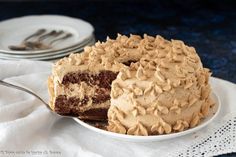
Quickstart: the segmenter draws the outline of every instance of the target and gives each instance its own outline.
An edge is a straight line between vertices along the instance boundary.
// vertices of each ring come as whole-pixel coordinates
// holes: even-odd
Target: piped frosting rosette
[[[152,37],[145,41],[145,46],[143,51],[146,51],[145,55],[137,62],[131,63],[130,67],[125,67],[121,69],[116,79],[112,82],[111,97],[111,105],[108,111],[108,130],[113,132],[132,135],[141,135],[145,136],[150,135],[168,134],[174,132],[178,132],[197,126],[203,118],[207,116],[210,108],[214,103],[210,97],[211,87],[210,89],[209,80],[210,74],[209,70],[203,67],[201,61],[194,48],[185,45],[182,41],[176,40],[167,41],[158,35],[156,38]]]

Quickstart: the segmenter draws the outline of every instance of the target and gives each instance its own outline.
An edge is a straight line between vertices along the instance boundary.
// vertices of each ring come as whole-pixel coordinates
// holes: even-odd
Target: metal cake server
[[[25,92],[30,94],[34,96],[38,99],[50,110],[55,113],[49,106],[48,103],[46,103],[43,99],[33,92],[25,88],[15,85],[14,85],[10,83],[8,83],[2,80],[0,80],[0,85],[2,85],[8,87],[17,89]],[[70,116],[65,116],[68,117]],[[61,114],[60,116],[62,116]]]
[[[75,116],[69,116],[61,115],[52,110],[47,102],[46,102],[39,96],[35,93],[31,91],[30,90],[16,85],[6,82],[2,80],[0,80],[0,85],[1,85],[12,88],[20,90],[25,92],[34,96],[39,100],[53,113],[62,117],[69,118],[79,118]],[[102,127],[106,125],[107,125],[107,121],[90,120],[89,120],[81,120],[84,121],[86,123],[87,123],[95,127],[101,128]]]

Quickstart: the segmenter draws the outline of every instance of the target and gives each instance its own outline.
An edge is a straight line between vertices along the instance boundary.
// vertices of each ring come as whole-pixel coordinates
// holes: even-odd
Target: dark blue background
[[[205,67],[210,68],[213,72],[213,76],[228,80],[236,83],[236,11],[233,1],[215,1],[211,0],[203,1],[196,0],[184,1],[173,0],[169,1],[162,0],[156,1],[117,1],[75,1],[25,2],[0,2],[0,20],[2,20],[18,16],[33,14],[61,14],[81,18],[90,22],[95,28],[95,34],[97,39],[102,41],[106,39],[106,36],[115,37],[117,33],[126,34],[141,34],[146,33],[150,35],[154,35],[159,34],[168,39],[174,38],[183,40],[188,44],[195,47],[200,56]],[[236,154],[226,155],[229,156],[236,156]]]

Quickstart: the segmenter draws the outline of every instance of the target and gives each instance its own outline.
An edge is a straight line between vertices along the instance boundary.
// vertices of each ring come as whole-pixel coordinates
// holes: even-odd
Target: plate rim
[[[217,103],[217,107],[216,111],[212,117],[206,121],[199,125],[193,128],[188,129],[184,131],[175,133],[161,135],[143,136],[138,136],[122,134],[117,133],[104,130],[97,128],[86,123],[77,118],[73,118],[75,121],[84,127],[95,132],[105,136],[110,137],[114,139],[117,139],[125,141],[145,142],[155,141],[159,141],[171,139],[183,136],[196,132],[210,124],[219,114],[222,106],[221,101],[219,97],[216,93],[212,91],[211,94],[214,99]]]
[[[4,58],[8,59],[6,58],[13,59],[39,59],[47,57],[52,57],[64,54],[70,54],[68,53],[74,51],[78,50],[80,51],[84,49],[84,47],[91,45],[93,45],[94,44],[96,40],[95,38],[92,38],[88,40],[83,43],[67,49],[59,51],[45,53],[43,54],[24,55],[20,55],[6,54],[1,52],[1,49],[0,52],[0,58]]]
[[[64,57],[73,53],[79,53],[83,52],[84,48],[85,47],[79,47],[77,48],[76,48],[72,50],[61,53],[55,55],[51,55],[42,57],[30,58],[23,58],[9,57],[1,58],[1,57],[0,55],[0,59],[9,60],[35,60],[35,61],[39,60],[48,61],[58,59],[60,59]],[[92,43],[89,43],[85,46],[89,46],[94,44],[94,42],[90,42]]]

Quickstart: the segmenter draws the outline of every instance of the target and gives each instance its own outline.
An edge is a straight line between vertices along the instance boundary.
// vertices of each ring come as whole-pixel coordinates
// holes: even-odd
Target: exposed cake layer
[[[68,98],[65,96],[61,96],[58,96],[55,101],[55,106],[54,110],[59,114],[64,115],[77,116],[81,118],[81,119],[94,120],[106,120],[107,118],[107,112],[110,105],[110,101],[109,100],[98,102],[100,103],[93,104],[93,106],[88,105],[89,99],[90,98],[86,97],[83,99],[82,100],[78,98],[74,97]]]
[[[110,100],[110,96],[108,95],[101,95],[94,97],[90,97],[86,96],[82,99],[81,99],[77,97],[69,97],[69,98],[65,95],[61,95],[57,97],[56,96],[55,104],[55,111],[57,110],[56,108],[59,106],[71,106],[67,109],[75,108],[80,111],[82,112],[87,110],[91,108],[92,105],[92,107],[97,106],[101,107],[101,105],[99,104],[105,103],[105,102]]]
[[[103,70],[105,71],[100,71],[99,73],[95,74],[84,71],[84,72],[72,72],[67,74],[63,77],[62,84],[75,83],[81,84],[79,83],[84,82],[91,86],[95,86],[96,85],[101,88],[106,88],[110,89],[111,88],[111,84],[112,82],[116,77],[118,73],[106,70],[107,71]]]
[[[58,113],[64,115],[70,115],[77,116],[89,119],[93,119],[98,118],[97,120],[101,120],[103,118],[105,121],[107,118],[107,114],[103,114],[108,110],[110,103],[110,97],[111,83],[116,77],[117,73],[109,71],[102,71],[99,73],[90,73],[87,71],[82,72],[77,72],[69,73],[64,76],[62,83],[54,79],[53,88],[53,93],[54,97],[52,101],[52,105],[54,110]],[[101,115],[92,115],[92,113],[96,113],[101,111]]]
[[[97,108],[99,109],[93,108],[95,109],[91,109],[84,112],[82,112],[79,114],[79,118],[83,120],[99,121],[107,121],[107,113],[108,109],[106,108]],[[110,107],[110,102],[106,105],[109,105]]]

